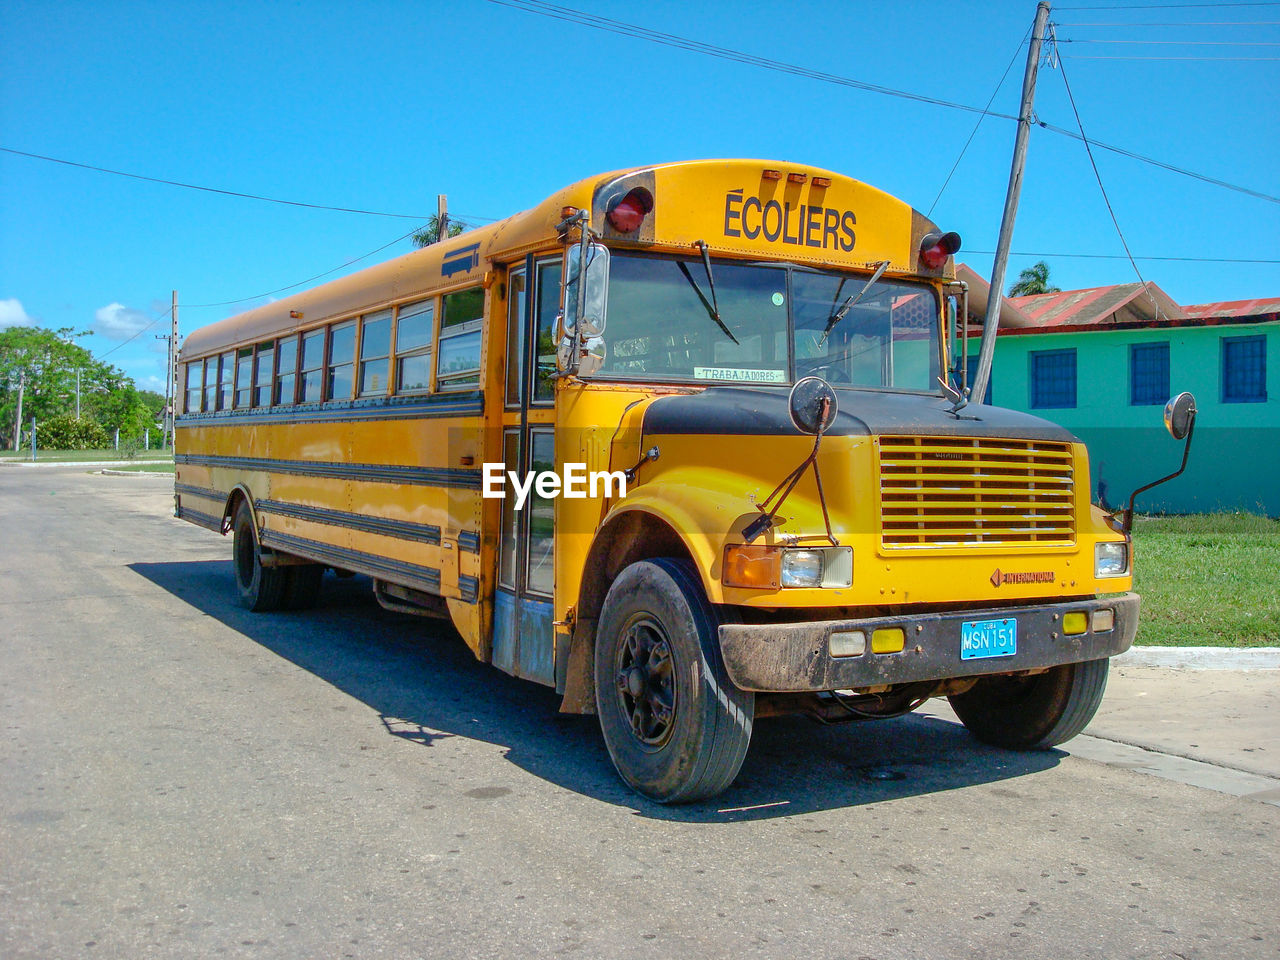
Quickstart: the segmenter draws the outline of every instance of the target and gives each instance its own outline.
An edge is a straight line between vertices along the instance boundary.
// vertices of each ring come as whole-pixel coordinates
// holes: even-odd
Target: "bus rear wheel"
[[[609,588],[599,619],[595,652],[595,683],[599,721],[613,764],[622,778],[635,790],[662,803],[692,802],[719,794],[733,782],[745,758],[754,718],[754,694],[734,687],[721,660],[718,635],[719,617],[706,598],[694,567],[686,561],[665,558],[634,563],[623,571]]]
[[[979,680],[968,692],[948,697],[952,707],[967,729],[980,740],[999,747],[1016,750],[1048,749],[1072,738],[1081,732],[1093,718],[1103,698],[1109,667],[1109,659],[1102,659],[1058,666],[1044,673],[1027,677],[990,677]]]
[[[241,501],[235,513],[233,524],[233,567],[240,604],[253,612],[262,612],[279,609],[283,601],[286,584],[286,568],[263,566],[260,546],[252,512],[247,501]]]

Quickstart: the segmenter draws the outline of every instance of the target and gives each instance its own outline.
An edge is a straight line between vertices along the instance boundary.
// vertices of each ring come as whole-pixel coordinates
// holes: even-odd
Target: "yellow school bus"
[[[478,659],[561,692],[564,712],[596,713],[616,769],[631,787],[662,802],[690,801],[719,793],[735,779],[757,716],[802,712],[824,720],[896,717],[943,695],[976,737],[1012,749],[1047,748],[1077,734],[1101,701],[1110,658],[1130,646],[1138,622],[1126,528],[1090,504],[1086,449],[1067,430],[1025,414],[969,402],[953,385],[965,312],[952,258],[960,243],[903,202],[850,177],[794,163],[723,159],[615,171],[570,185],[527,211],[191,333],[181,350],[184,411],[176,426],[176,516],[231,536],[239,599],[254,611],[314,604],[326,570],[367,575],[383,606],[450,621]]]

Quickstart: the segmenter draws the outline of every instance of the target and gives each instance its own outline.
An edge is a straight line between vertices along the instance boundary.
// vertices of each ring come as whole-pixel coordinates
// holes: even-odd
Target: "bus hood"
[[[1071,442],[1077,439],[1067,430],[1041,418],[1005,408],[972,403],[952,414],[950,402],[939,396],[844,388],[834,385],[840,409],[825,436],[909,435],[1002,438]],[[695,394],[659,397],[649,404],[643,414],[644,435],[799,435],[788,409],[789,388],[716,386]]]

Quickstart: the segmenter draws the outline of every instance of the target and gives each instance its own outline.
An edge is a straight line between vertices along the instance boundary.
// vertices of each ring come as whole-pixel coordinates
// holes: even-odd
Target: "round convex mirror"
[[[824,431],[835,419],[838,409],[838,402],[835,392],[829,383],[821,378],[810,376],[799,380],[792,389],[789,398],[789,410],[792,421],[799,431],[812,435]],[[829,401],[824,405],[823,400]]]
[[[1190,431],[1196,415],[1196,406],[1194,396],[1188,392],[1184,392],[1169,400],[1164,409],[1164,420],[1166,427],[1171,435],[1178,440],[1184,439]]]

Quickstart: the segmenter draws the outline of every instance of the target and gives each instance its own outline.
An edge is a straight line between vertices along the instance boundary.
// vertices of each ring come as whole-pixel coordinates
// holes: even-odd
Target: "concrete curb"
[[[1240,648],[1218,647],[1143,647],[1135,646],[1125,653],[1112,659],[1115,666],[1151,667],[1196,670],[1261,670],[1280,669],[1280,647]]]
[[[165,471],[150,471],[119,469],[102,469],[95,471],[102,475],[115,476],[142,477],[158,477],[162,479],[169,480],[173,480],[173,474]]]
[[[75,461],[29,461],[0,460],[0,466],[8,466],[28,468],[64,468],[73,469],[135,466],[141,464],[151,464],[162,463],[168,465],[174,465],[172,460],[145,459],[141,460]]]

